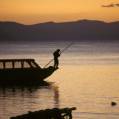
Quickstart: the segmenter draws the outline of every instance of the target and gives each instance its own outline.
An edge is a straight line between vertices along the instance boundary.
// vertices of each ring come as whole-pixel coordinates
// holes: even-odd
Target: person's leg
[[[57,58],[56,60],[56,67],[54,68],[58,68],[59,62]]]
[[[57,68],[59,65],[59,60],[57,58]]]
[[[57,68],[57,58],[54,58],[54,68]]]
[[[56,59],[54,59],[54,69],[56,66]]]

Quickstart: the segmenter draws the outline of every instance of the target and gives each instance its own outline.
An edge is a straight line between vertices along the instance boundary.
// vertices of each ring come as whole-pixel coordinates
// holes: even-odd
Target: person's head
[[[60,52],[60,49],[57,49],[57,52]]]

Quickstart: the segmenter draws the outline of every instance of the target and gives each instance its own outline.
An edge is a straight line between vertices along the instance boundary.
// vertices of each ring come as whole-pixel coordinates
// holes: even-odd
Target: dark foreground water
[[[74,119],[119,119],[119,43],[80,43],[76,42],[65,52],[64,52],[60,58],[60,64],[59,68],[53,75],[46,79],[50,84],[49,86],[37,87],[8,87],[0,88],[0,119],[9,119],[9,117],[19,115],[25,113],[28,111],[33,111],[42,109],[58,107],[61,108],[66,107],[70,107],[74,106],[77,107],[77,110],[73,112]],[[0,58],[35,58],[37,62],[42,68],[52,57],[52,53],[55,49],[60,48],[62,49],[71,43],[65,42],[61,42],[57,43],[53,42],[41,43],[36,43],[0,43]],[[110,103],[113,101],[117,102],[117,105],[112,107]]]

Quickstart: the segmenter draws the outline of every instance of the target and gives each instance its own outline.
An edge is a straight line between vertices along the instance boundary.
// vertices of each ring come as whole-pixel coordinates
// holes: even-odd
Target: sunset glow
[[[107,22],[112,21],[118,21],[119,19],[119,6],[109,7],[102,7],[103,5],[118,4],[119,2],[118,0],[85,0],[87,1],[81,0],[1,0],[0,3],[0,21],[14,21],[22,23],[29,24],[43,22],[52,21],[56,22],[71,21],[83,19],[91,19],[107,21]]]

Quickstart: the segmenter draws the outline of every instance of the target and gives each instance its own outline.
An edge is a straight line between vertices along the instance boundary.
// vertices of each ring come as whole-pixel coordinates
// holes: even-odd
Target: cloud
[[[102,7],[112,8],[113,7],[119,7],[119,3],[113,3],[106,5],[102,5]]]
[[[114,7],[116,5],[112,4],[107,4],[109,5],[102,5],[102,7]]]
[[[116,7],[119,7],[119,3],[118,3],[114,5],[118,6]]]

